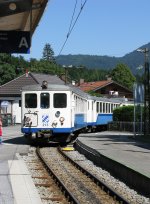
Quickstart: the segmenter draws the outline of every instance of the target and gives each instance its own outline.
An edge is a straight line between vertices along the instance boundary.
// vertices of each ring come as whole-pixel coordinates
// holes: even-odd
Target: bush
[[[113,121],[125,121],[130,122],[134,121],[134,106],[121,106],[123,107],[116,108],[113,112]]]

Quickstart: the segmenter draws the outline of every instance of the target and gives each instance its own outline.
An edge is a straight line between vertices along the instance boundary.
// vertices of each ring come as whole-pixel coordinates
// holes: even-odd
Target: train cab
[[[33,85],[34,86],[27,86],[23,88],[22,93],[22,132],[26,134],[30,134],[30,135],[34,133],[39,135],[43,135],[44,132],[50,132],[51,134],[64,133],[70,133],[71,131],[71,108],[70,110],[71,102],[71,95],[70,97],[71,92],[69,91],[68,87],[63,87],[62,84],[60,89],[59,85],[48,86],[48,87],[43,89],[42,87]]]
[[[87,113],[86,106],[86,98],[83,93],[83,97],[80,91],[74,87],[70,87],[66,85],[61,85],[47,84],[45,81],[42,86],[38,85],[34,85],[26,86],[22,88],[22,127],[21,129],[24,134],[29,137],[40,137],[49,136],[49,138],[60,137],[70,137],[71,134],[78,134],[81,129],[86,127],[86,111]]]

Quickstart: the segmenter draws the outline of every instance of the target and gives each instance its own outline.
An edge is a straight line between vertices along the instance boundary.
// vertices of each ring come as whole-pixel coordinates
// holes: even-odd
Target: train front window
[[[29,93],[30,94],[25,94],[25,108],[37,108],[37,94]]]
[[[41,108],[45,108],[45,109],[49,108],[50,104],[49,95],[49,93],[41,93],[40,97],[41,99],[41,106],[40,104]]]
[[[56,93],[54,94],[54,98],[53,105],[54,103],[54,108],[66,108],[67,106],[67,95],[64,93]]]

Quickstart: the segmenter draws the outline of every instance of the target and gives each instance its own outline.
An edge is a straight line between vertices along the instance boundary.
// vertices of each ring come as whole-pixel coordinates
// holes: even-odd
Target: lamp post
[[[149,66],[148,57],[149,49],[147,48],[143,48],[145,49],[139,49],[136,51],[144,53],[145,60],[144,61],[144,69],[145,67],[144,74],[144,136],[146,136],[150,134],[150,123],[149,125],[150,121],[150,90],[149,73]]]

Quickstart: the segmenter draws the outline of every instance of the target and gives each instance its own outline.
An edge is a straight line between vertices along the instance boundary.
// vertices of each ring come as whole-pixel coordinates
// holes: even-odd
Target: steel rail
[[[102,188],[102,190],[106,192],[109,195],[114,198],[114,200],[118,201],[121,204],[131,204],[120,195],[116,192],[110,187],[94,175],[93,174],[89,172],[84,168],[74,161],[63,152],[65,151],[62,151],[60,147],[58,149],[61,154],[71,163],[82,172],[85,174],[95,182],[93,183],[95,183]]]
[[[63,182],[58,178],[54,172],[49,166],[47,162],[45,160],[40,151],[40,149],[38,146],[36,149],[36,152],[41,161],[50,175],[51,176],[53,177],[56,183],[61,190],[64,194],[68,201],[72,204],[79,204],[79,202],[73,195],[65,186]]]

